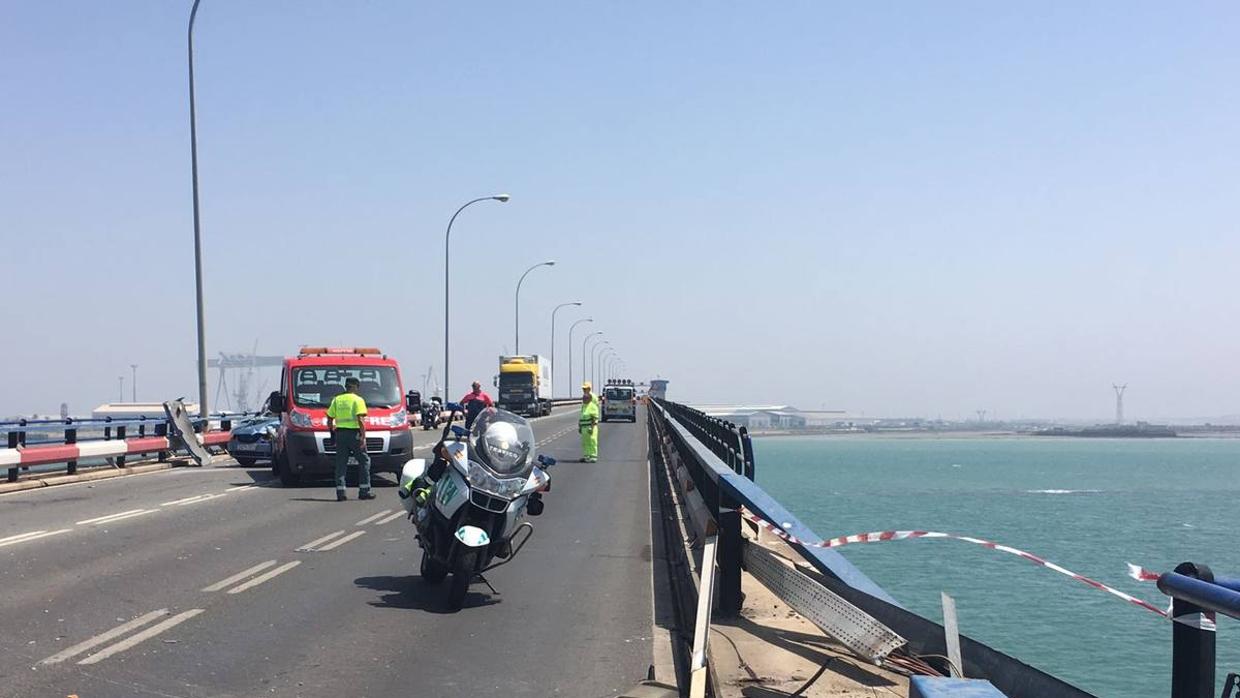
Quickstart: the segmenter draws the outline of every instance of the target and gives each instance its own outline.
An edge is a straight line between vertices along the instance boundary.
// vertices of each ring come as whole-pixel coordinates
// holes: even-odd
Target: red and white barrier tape
[[[1208,611],[1199,613],[1191,613],[1172,618],[1173,621],[1206,631],[1215,632],[1217,628],[1217,616],[1215,612]],[[1128,575],[1135,580],[1143,582],[1157,582],[1161,575],[1132,563],[1126,563],[1128,568]]]
[[[919,538],[942,538],[963,541],[1014,555],[1110,594],[1162,617],[1168,617],[1168,612],[1152,604],[1055,564],[1033,554],[983,539],[947,533],[917,530],[872,532],[839,537],[816,542],[802,541],[783,530],[780,526],[768,522],[742,507],[741,512],[742,516],[790,543],[807,547],[836,548],[849,544],[881,542]]]

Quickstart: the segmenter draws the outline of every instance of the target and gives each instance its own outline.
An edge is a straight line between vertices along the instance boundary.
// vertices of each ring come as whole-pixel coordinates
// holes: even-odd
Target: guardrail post
[[[1201,607],[1188,601],[1173,597],[1171,614],[1173,622],[1172,698],[1212,698],[1214,694],[1216,662],[1216,634],[1212,620],[1207,624],[1207,617]],[[1174,572],[1209,582],[1214,582],[1214,575],[1207,565],[1185,562],[1175,567]]]
[[[739,616],[743,603],[741,571],[742,549],[741,518],[738,506],[726,497],[721,504],[717,517],[719,550],[717,559],[720,577],[718,586],[719,616],[733,618]]]
[[[7,447],[10,449],[16,449],[19,444],[19,436],[20,432],[16,431],[8,431]],[[18,466],[8,468],[7,478],[8,482],[15,482],[18,480],[19,470]]]
[[[742,474],[752,482],[755,478],[755,461],[751,438],[746,427],[739,427],[739,437],[741,445],[744,472]]]
[[[66,427],[64,434],[64,442],[66,445],[75,444],[77,440],[77,429],[74,427]],[[69,460],[67,463],[67,472],[71,475],[76,474],[77,470],[77,460]]]
[[[167,437],[168,429],[167,422],[162,422],[155,425],[154,435],[158,437]],[[157,462],[166,462],[169,456],[169,452],[165,450],[160,450],[157,455]]]
[[[126,427],[122,425],[117,427],[116,438],[121,441],[124,441],[126,436]],[[124,467],[126,458],[123,454],[115,458],[116,467]]]

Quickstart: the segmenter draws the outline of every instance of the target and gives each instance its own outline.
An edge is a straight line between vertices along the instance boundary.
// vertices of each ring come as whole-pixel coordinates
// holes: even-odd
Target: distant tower
[[[67,419],[69,416],[69,408],[66,402],[62,402],[60,406],[60,413],[61,419]]]
[[[1112,384],[1116,395],[1116,412],[1115,423],[1118,425],[1123,423],[1123,396],[1127,386],[1126,384],[1122,385]]]
[[[977,410],[976,412],[977,418],[978,423],[984,423],[986,420],[987,410]]]

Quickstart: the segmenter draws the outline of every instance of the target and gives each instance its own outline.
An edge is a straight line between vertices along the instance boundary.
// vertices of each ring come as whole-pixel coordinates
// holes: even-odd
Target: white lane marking
[[[6,546],[52,536],[70,531],[72,529],[58,529],[60,530],[50,531],[42,530],[5,538],[0,540],[0,547]]]
[[[213,592],[221,590],[253,575],[276,564],[277,560],[269,560],[243,571],[202,589],[203,592]]]
[[[204,612],[204,609],[190,609],[163,621],[147,629],[93,654],[78,662],[79,665],[88,665],[97,663],[111,656],[129,649],[146,640],[156,636]]]
[[[227,594],[235,594],[239,593],[263,583],[301,564],[301,560],[296,560],[280,566],[242,584],[234,588],[228,590]]]
[[[221,493],[204,494],[172,501],[163,503],[159,506],[181,506],[198,503],[225,496]]]
[[[345,534],[344,530],[340,530],[322,537],[297,548],[296,551],[309,551],[314,549],[318,545],[326,542],[336,537]]]
[[[239,492],[257,489],[259,485],[251,484],[247,485],[232,487],[227,489],[226,492]]]
[[[372,522],[382,517],[391,512],[391,509],[385,509],[356,523],[355,526],[363,526]]]
[[[398,511],[380,520],[374,522],[374,525],[382,525],[402,517],[406,515],[406,512],[402,511]]]
[[[41,661],[40,664],[53,664],[61,662],[153,621],[158,618],[168,614],[168,609],[160,609],[146,614],[68,648]]]
[[[317,549],[317,552],[322,552],[331,550],[359,537],[365,534],[365,530],[359,530],[340,538]]]
[[[76,522],[77,525],[85,525],[109,523],[123,519],[139,516],[155,512],[157,510],[137,509],[110,515]]]

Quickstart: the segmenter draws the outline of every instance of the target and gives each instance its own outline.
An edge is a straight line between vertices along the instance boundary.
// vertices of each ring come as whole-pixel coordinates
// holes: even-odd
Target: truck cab
[[[375,348],[305,346],[296,356],[284,359],[279,390],[270,396],[269,409],[280,416],[273,458],[273,470],[287,487],[306,479],[328,477],[334,473],[335,444],[327,428],[326,410],[334,397],[344,391],[346,378],[358,378],[360,385],[359,394],[367,403],[366,430],[366,450],[371,459],[371,471],[398,473],[412,452],[412,434],[409,423],[409,413],[398,363]]]
[[[497,407],[527,417],[545,416],[551,414],[552,400],[549,362],[545,358],[538,355],[499,356],[499,365],[500,371],[496,383],[498,390]]]

